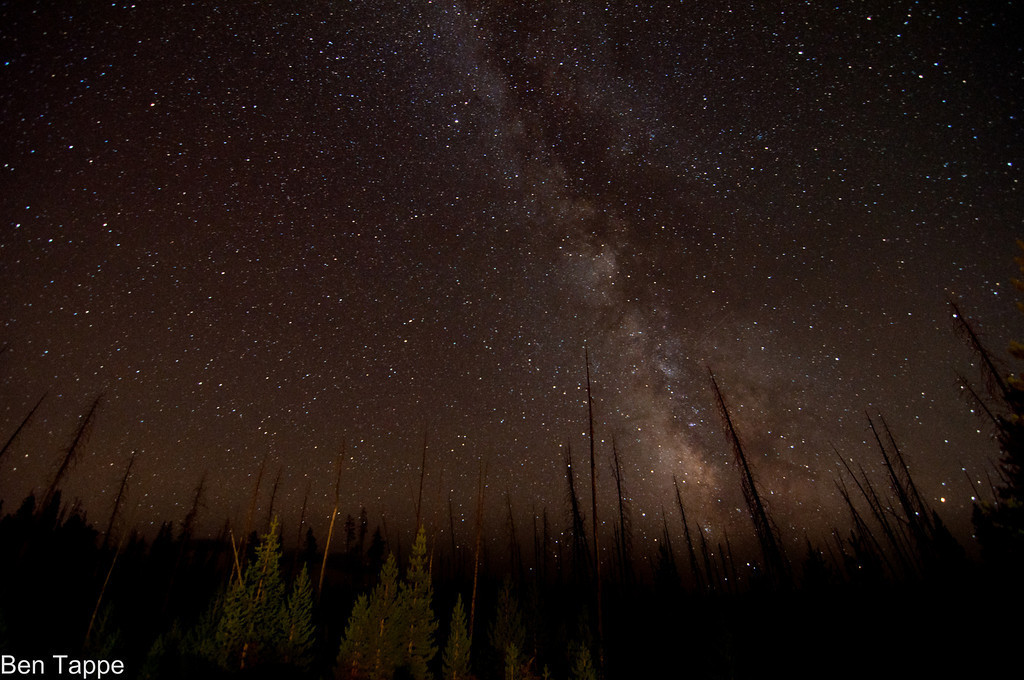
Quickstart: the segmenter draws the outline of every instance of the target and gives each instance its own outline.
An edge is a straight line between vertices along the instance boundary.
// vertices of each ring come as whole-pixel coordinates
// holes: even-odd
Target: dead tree
[[[709,367],[709,375],[727,435],[732,445],[734,456],[741,472],[741,484],[745,501],[754,526],[755,532],[761,547],[767,575],[777,586],[787,586],[790,581],[789,566],[775,527],[762,501],[744,451],[720,389],[713,373]]]
[[[334,527],[338,511],[340,492],[340,486],[343,461],[346,449],[346,443],[344,439],[336,463],[336,481],[334,489],[334,502],[324,552],[318,583],[318,596],[322,595],[322,591],[326,568],[326,564],[328,559]]]
[[[633,581],[632,560],[632,528],[629,513],[629,503],[623,491],[623,477],[616,443],[614,437],[612,441],[614,472],[618,502],[618,516],[619,522],[617,536],[618,557],[620,564],[620,574],[624,583],[629,583]]]
[[[6,442],[0,452],[0,460],[2,460],[4,456],[12,446],[23,429],[27,426],[47,395],[45,392],[44,394],[36,403]]]
[[[598,658],[600,666],[603,667],[604,656],[603,645],[603,619],[602,596],[601,561],[598,532],[597,491],[595,456],[595,441],[593,415],[593,402],[591,388],[589,357],[588,351],[585,346],[585,355],[587,390],[588,414],[588,425],[592,503],[592,535],[594,547],[595,590],[597,618],[597,636]]]
[[[673,481],[678,505],[684,530],[684,537],[686,542],[691,572],[693,576],[696,588],[704,591],[706,587],[703,575],[698,563],[688,522],[686,516],[677,479],[673,475]]]
[[[267,517],[265,527],[266,527],[265,531],[269,531],[273,519],[273,515],[276,498],[283,471],[283,466],[280,466],[273,485],[271,491],[268,507]]]
[[[133,450],[130,454],[127,466],[121,480],[118,491],[116,495],[111,513],[100,550],[104,550],[109,546],[109,541],[114,525],[119,514],[125,497],[131,472],[137,458],[137,451]]]
[[[479,485],[476,512],[475,542],[471,601],[468,634],[473,635],[474,628],[476,599],[478,587],[478,581],[482,538],[483,522],[484,497],[486,470],[485,466],[481,465],[479,476]]]
[[[575,485],[575,477],[572,469],[571,444],[567,443],[564,450],[565,456],[566,474],[571,517],[573,573],[578,579],[589,571],[589,550],[586,539],[584,520],[580,510],[578,497]]]
[[[71,444],[68,448],[55,475],[44,496],[40,507],[44,513],[52,501],[57,490],[65,474],[74,461],[76,456],[87,440],[97,409],[104,395],[101,394],[96,398],[79,424]]]

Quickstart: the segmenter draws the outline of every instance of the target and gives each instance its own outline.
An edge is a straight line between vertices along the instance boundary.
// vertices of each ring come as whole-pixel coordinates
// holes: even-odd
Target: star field
[[[105,395],[91,437],[66,487],[96,517],[105,517],[130,450],[141,453],[131,489],[139,524],[181,517],[203,472],[211,482],[202,523],[211,531],[244,512],[260,462],[282,473],[278,504],[295,516],[308,488],[314,517],[330,513],[334,459],[345,441],[342,506],[412,523],[423,436],[428,445],[428,502],[438,516],[450,491],[459,517],[471,524],[477,475],[486,464],[495,518],[503,517],[506,492],[518,512],[564,515],[563,444],[582,457],[586,444],[585,345],[591,355],[601,491],[611,504],[611,440],[621,449],[638,529],[656,535],[677,475],[699,520],[712,531],[748,532],[738,480],[708,384],[707,368],[714,369],[784,535],[793,540],[847,521],[832,482],[837,466],[831,446],[870,469],[877,468],[864,410],[886,415],[928,497],[956,528],[967,529],[972,492],[963,472],[981,480],[997,449],[956,388],[956,371],[973,376],[970,354],[954,336],[946,298],[953,295],[998,352],[1022,330],[1011,280],[1021,212],[1022,45],[1014,3],[822,3],[310,2],[288,7],[235,2],[168,5],[7,3],[0,8],[2,32],[0,306],[5,352],[0,357],[0,422],[9,434],[43,393],[48,395],[30,427],[0,464],[0,487],[8,504],[47,484],[78,419],[98,393]]]

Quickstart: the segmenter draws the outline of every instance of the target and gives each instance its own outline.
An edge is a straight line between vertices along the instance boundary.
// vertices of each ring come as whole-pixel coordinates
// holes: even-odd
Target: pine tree
[[[593,662],[592,656],[587,645],[581,644],[576,647],[573,657],[573,663],[570,676],[571,680],[597,680],[597,674]]]
[[[400,607],[404,610],[405,626],[403,643],[404,651],[404,663],[414,680],[422,680],[428,676],[428,665],[438,651],[433,638],[438,625],[432,610],[432,586],[426,560],[427,549],[425,529],[420,526],[412,551],[410,562],[405,581],[400,588]]]
[[[184,637],[182,645],[182,651],[185,656],[204,661],[219,666],[221,655],[217,639],[217,631],[224,612],[226,593],[220,592],[212,600],[209,606],[197,622]]]
[[[448,640],[442,658],[442,675],[445,680],[463,680],[469,677],[471,641],[467,628],[466,616],[462,600],[459,594],[453,609]]]
[[[393,555],[389,555],[383,565],[379,582],[369,597],[362,595],[357,599],[345,630],[338,656],[338,678],[384,680],[392,678],[403,657],[402,635],[404,613],[398,603],[398,567]]]
[[[526,643],[526,631],[521,611],[510,580],[506,578],[499,596],[495,617],[489,632],[490,642],[498,660],[504,666],[506,676],[511,668],[514,674],[526,664],[522,654]]]
[[[313,610],[313,600],[311,584],[305,564],[296,578],[285,608],[285,634],[282,646],[282,659],[301,669],[307,669],[312,661],[312,652],[316,633],[312,618]]]
[[[514,643],[510,643],[505,647],[504,668],[504,680],[524,680],[523,668],[521,658],[522,654],[520,648]]]
[[[278,522],[275,518],[256,550],[255,558],[246,569],[244,579],[232,583],[215,633],[219,664],[226,669],[245,669],[264,661],[276,661],[284,638],[286,612],[285,587],[280,572],[281,547],[278,532]]]

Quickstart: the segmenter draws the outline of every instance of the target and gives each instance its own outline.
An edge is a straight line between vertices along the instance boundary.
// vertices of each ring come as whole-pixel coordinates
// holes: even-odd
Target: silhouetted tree
[[[973,519],[979,541],[987,558],[1008,566],[1018,566],[1024,563],[1024,373],[1006,375],[982,342],[974,328],[965,318],[953,300],[949,301],[960,333],[979,359],[989,396],[988,403],[971,390],[981,409],[990,419],[994,427],[1001,454],[998,465],[1003,484],[997,486],[994,501],[977,503],[974,508]],[[1024,292],[1024,240],[1016,242],[1022,254],[1014,259],[1023,278],[1013,280],[1014,287]],[[1015,359],[1024,359],[1024,343],[1015,341],[1010,344],[1009,353]],[[1018,309],[1024,312],[1024,302],[1017,302]]]

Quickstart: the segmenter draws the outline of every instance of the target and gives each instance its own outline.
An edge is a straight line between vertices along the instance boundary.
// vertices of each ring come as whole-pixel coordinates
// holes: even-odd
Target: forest
[[[783,541],[714,374],[708,376],[738,472],[753,539],[747,547],[710,541],[700,523],[687,518],[687,500],[676,482],[673,512],[662,514],[662,537],[652,546],[634,540],[617,449],[613,450],[617,506],[598,508],[591,413],[589,453],[563,448],[566,502],[560,514],[516,518],[508,499],[488,498],[481,470],[473,544],[457,546],[453,532],[431,528],[422,520],[424,448],[414,538],[404,543],[361,510],[338,507],[339,457],[334,506],[326,532],[308,523],[304,504],[298,528],[283,529],[273,502],[258,504],[263,469],[254,483],[244,526],[225,525],[215,538],[196,535],[206,482],[197,485],[184,518],[165,521],[154,537],[117,528],[136,458],[129,458],[108,519],[88,522],[80,505],[62,498],[62,484],[93,424],[98,401],[84,414],[46,492],[28,495],[15,509],[5,505],[0,523],[0,642],[5,676],[48,669],[81,677],[188,678],[197,677],[486,679],[688,677],[700,678],[905,676],[952,675],[957,668],[977,675],[1006,662],[1018,640],[1024,521],[1024,381],[1007,374],[953,301],[959,331],[983,370],[985,387],[963,386],[992,431],[995,478],[987,490],[977,489],[972,521],[977,549],[966,550],[918,490],[898,440],[881,414],[868,418],[882,478],[838,456],[843,472],[833,482],[848,511],[848,523],[794,551]],[[482,517],[487,503],[508,505],[503,535],[484,542]],[[33,409],[6,440],[0,458],[15,448],[21,431],[32,426]],[[598,530],[598,512],[612,528],[611,537]],[[1008,353],[1024,359],[1024,345],[1013,344]]]

